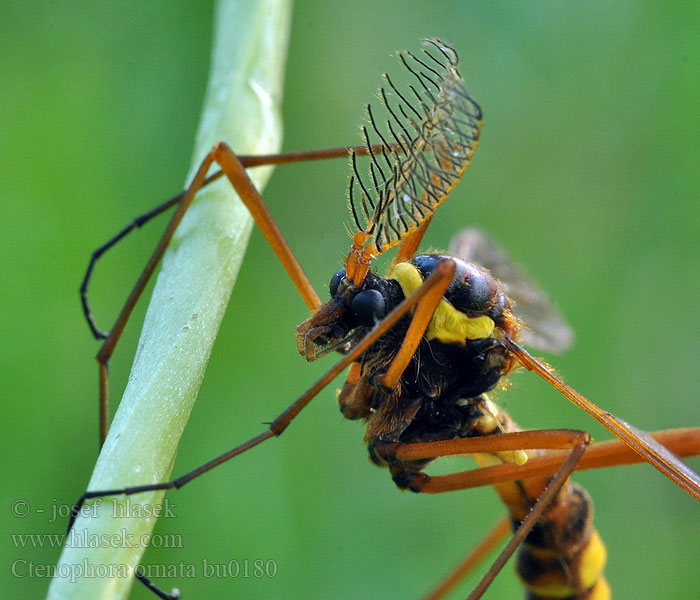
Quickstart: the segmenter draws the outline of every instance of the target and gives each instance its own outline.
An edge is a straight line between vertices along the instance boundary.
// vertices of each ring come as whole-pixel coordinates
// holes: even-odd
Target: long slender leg
[[[541,492],[538,498],[525,518],[520,524],[513,536],[476,587],[468,597],[468,600],[476,600],[482,596],[515,550],[535,525],[549,504],[558,493],[576,467],[590,442],[590,435],[585,432],[570,430],[543,430],[501,434],[479,438],[469,438],[452,440],[441,442],[408,444],[394,443],[379,443],[375,449],[386,458],[399,460],[425,458],[434,458],[445,455],[462,453],[499,452],[516,449],[537,448],[549,449],[566,447],[570,449],[567,458]],[[424,473],[416,473],[408,486],[412,491],[434,493],[451,489],[463,489],[477,485],[484,485],[479,473],[484,469],[476,469],[466,473],[472,473],[474,481],[468,481],[464,473],[458,473],[463,487],[450,487],[439,490],[429,489],[429,483],[433,478]],[[449,479],[453,475],[444,475],[442,479]],[[440,452],[441,446],[445,449],[445,453]]]
[[[531,449],[562,449],[561,440],[566,438],[568,430],[564,430],[564,437],[560,437],[560,430],[533,430],[473,438],[463,438],[438,442],[403,444],[395,443],[377,444],[377,451],[389,457],[405,461],[436,458],[451,455]],[[424,493],[438,493],[484,486],[505,482],[553,475],[565,462],[568,452],[553,452],[531,458],[523,465],[508,463],[442,475],[430,476],[425,475],[420,491]],[[576,470],[584,470],[640,463],[645,460],[619,440],[610,440],[593,444],[588,447]],[[700,428],[685,428],[650,433],[652,437],[680,456],[700,455]]]
[[[200,166],[192,182],[181,200],[166,229],[126,301],[113,326],[98,353],[100,401],[100,446],[104,443],[107,431],[108,407],[108,362],[122,334],[127,321],[134,307],[165,251],[176,229],[190,205],[195,194],[202,186],[210,166],[215,159],[214,150],[207,155]]]
[[[413,444],[386,444],[378,450],[400,460],[417,460],[482,451],[490,452],[541,447],[556,448],[561,440],[567,437],[566,433],[547,431],[542,434],[536,430],[505,435],[500,434],[488,437],[459,439],[437,442]],[[565,461],[569,453],[552,451],[545,455],[531,458],[523,465],[509,463],[441,476],[433,476],[423,482],[420,492],[425,493],[438,493],[525,479],[546,477],[555,474]],[[498,523],[470,553],[425,596],[423,600],[435,600],[449,593],[506,534],[509,529],[508,521],[504,520]],[[644,459],[618,439],[590,444],[574,470],[582,470],[641,463]],[[683,428],[650,433],[655,440],[680,456],[700,455],[700,428]]]
[[[190,205],[195,194],[203,187],[225,174],[252,215],[256,223],[282,263],[309,308],[313,310],[321,304],[319,298],[268,211],[262,199],[245,172],[246,167],[297,162],[346,156],[354,148],[341,148],[256,157],[250,156],[239,158],[225,143],[220,143],[206,156],[187,190],[139,217],[93,253],[80,289],[83,310],[91,330],[96,338],[105,340],[97,356],[99,369],[100,411],[100,446],[105,441],[108,425],[108,362],[120,338],[130,314],[163,255],[176,229]],[[109,333],[101,331],[92,314],[87,295],[89,283],[95,264],[99,257],[134,229],[141,226],[175,204],[177,208],[150,258],[125,303]],[[364,154],[381,151],[381,146],[357,147],[357,151]],[[208,169],[214,161],[222,165],[222,171],[207,177]]]
[[[570,451],[581,432],[577,430],[559,429],[550,430],[530,430],[467,438],[457,438],[443,441],[415,443],[387,442],[379,442],[374,445],[374,450],[389,462],[394,461],[409,462],[455,455],[509,452],[519,450],[539,449],[544,450],[563,450]],[[457,472],[444,475],[430,476],[423,472],[413,473],[412,478],[406,486],[413,491],[424,493],[439,493],[485,486],[533,477],[527,466],[538,458],[531,458],[523,465],[509,463]],[[551,475],[560,469],[569,452],[557,453],[557,459],[548,465],[548,472],[544,475]]]
[[[154,218],[182,201],[187,191],[183,191],[145,213],[135,218],[124,228],[93,252],[80,287],[80,294],[84,315],[92,332],[96,339],[106,339],[109,334],[99,328],[92,311],[88,296],[88,288],[95,265],[101,256],[134,230],[143,226]],[[237,157],[244,168],[270,165],[278,165],[343,157],[347,157],[353,152],[358,155],[382,152],[383,145],[377,144],[368,149],[366,145],[361,146],[341,147],[326,149],[263,155],[241,155]],[[220,170],[208,176],[202,184],[202,188],[219,179],[225,174]]]
[[[155,484],[151,484],[108,490],[84,492],[74,506],[68,528],[70,529],[83,504],[89,499],[123,494],[128,495],[143,492],[179,488],[217,466],[275,436],[279,436],[306,405],[345,368],[354,362],[383,335],[390,329],[414,306],[423,300],[436,289],[446,286],[453,276],[454,266],[453,261],[443,261],[436,266],[430,277],[410,296],[404,300],[378,324],[350,351],[303,394],[274,420],[267,430],[188,473],[171,481]]]
[[[88,290],[94,267],[101,256],[134,230],[143,226],[148,222],[168,209],[182,201],[186,193],[184,191],[145,213],[136,217],[124,228],[93,252],[80,287],[80,295],[84,315],[93,334],[96,339],[106,339],[109,333],[100,329],[93,314],[88,297]],[[219,171],[206,178],[202,185],[203,188],[223,175],[223,171]]]
[[[503,567],[537,522],[549,504],[553,500],[575,468],[590,441],[590,435],[581,432],[581,436],[567,459],[554,476],[525,519],[521,523],[511,539],[468,597],[468,600],[477,600],[481,598]]]
[[[679,486],[700,501],[700,476],[666,448],[644,432],[596,405],[572,388],[558,377],[540,361],[533,357],[521,346],[507,336],[503,336],[502,343],[517,359],[525,368],[536,373],[575,404],[594,418],[648,462]]]
[[[480,476],[484,483],[478,484],[468,471],[456,473],[446,476],[437,476],[433,477],[424,492],[433,493],[452,490],[462,489],[466,486],[484,485],[527,478],[550,476],[562,465],[566,457],[566,452],[552,452],[545,455],[530,458],[525,465],[504,464],[480,469]],[[619,440],[610,440],[590,445],[575,470],[585,470],[633,464],[644,462],[646,460]],[[650,433],[651,437],[679,456],[694,456],[700,454],[700,428],[684,428]],[[465,481],[459,480],[465,476]]]

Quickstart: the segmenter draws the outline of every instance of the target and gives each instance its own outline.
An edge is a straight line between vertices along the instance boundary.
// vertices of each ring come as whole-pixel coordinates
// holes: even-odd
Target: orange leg
[[[523,348],[504,334],[501,340],[503,344],[524,368],[536,373],[575,404],[592,416],[645,460],[651,464],[675,483],[698,500],[700,500],[700,476],[691,469],[665,447],[647,434],[598,406],[580,394],[559,378],[541,362],[532,356]]]
[[[381,444],[378,448],[384,455],[405,461],[435,458],[452,455],[528,449],[562,449],[561,441],[566,439],[567,430],[549,430],[534,430],[474,438],[464,438],[437,442],[406,444],[392,443]],[[524,479],[553,475],[561,467],[569,452],[552,452],[545,455],[531,458],[523,465],[508,463],[445,475],[429,476],[422,474],[423,480],[420,491],[424,493],[438,493],[465,489]],[[585,470],[641,463],[644,459],[619,440],[610,440],[589,445],[575,470]],[[680,456],[700,455],[700,428],[684,428],[650,433],[652,438]]]
[[[553,450],[567,439],[569,432],[549,431],[530,431],[436,442],[412,444],[386,444],[381,447],[382,452],[399,460],[420,460],[460,454],[514,450],[545,447]],[[438,476],[423,475],[419,491],[423,493],[439,493],[514,481],[551,476],[560,469],[570,453],[566,451],[552,451],[544,455],[531,458],[523,466],[510,463]],[[435,600],[443,597],[476,567],[507,533],[509,529],[509,521],[505,519],[498,523],[472,551],[425,596],[423,600]],[[645,459],[618,440],[610,440],[588,446],[573,470],[583,470],[640,463]],[[700,428],[684,428],[650,433],[651,437],[679,456],[700,455]]]
[[[250,212],[259,228],[285,268],[308,307],[313,310],[320,306],[320,300],[266,207],[261,197],[246,174],[245,168],[262,165],[290,163],[347,156],[352,150],[359,154],[382,151],[382,146],[342,148],[262,156],[238,156],[224,143],[219,143],[205,158],[187,190],[139,217],[93,253],[80,290],[84,313],[91,329],[96,338],[105,340],[97,356],[99,369],[100,411],[100,446],[105,441],[108,425],[108,362],[111,357],[134,307],[161,259],[174,233],[197,192],[205,186],[225,174]],[[132,231],[176,204],[177,208],[150,258],[125,303],[109,333],[100,330],[91,311],[87,295],[89,282],[96,262],[103,253]],[[214,161],[223,168],[209,177],[205,176]]]
[[[142,492],[179,488],[217,466],[275,436],[279,436],[306,405],[339,374],[348,366],[353,363],[404,316],[411,308],[420,303],[437,288],[444,285],[445,280],[451,280],[454,264],[450,261],[442,261],[435,269],[433,273],[410,297],[405,299],[394,309],[335,365],[272,422],[267,430],[188,473],[169,482],[126,487],[118,489],[97,491],[85,491],[73,508],[72,516],[68,527],[69,531],[82,506],[88,499],[125,494],[129,495]]]
[[[88,289],[94,268],[101,256],[134,230],[141,227],[170,208],[180,203],[188,192],[185,190],[145,213],[133,219],[131,223],[92,253],[91,258],[80,288],[81,301],[85,317],[94,336],[98,339],[106,339],[109,334],[101,330],[98,326],[91,309],[88,296]],[[353,146],[326,149],[263,155],[239,155],[238,160],[244,168],[271,165],[289,164],[308,161],[345,157],[352,153],[359,155],[370,154],[367,146]],[[225,174],[220,170],[208,176],[202,184],[202,188],[219,179]],[[370,148],[373,153],[378,153],[384,148],[380,145],[375,145]]]
[[[537,522],[549,504],[556,496],[580,461],[590,443],[590,435],[585,432],[570,430],[542,430],[500,434],[491,436],[458,439],[441,442],[407,444],[395,443],[379,443],[375,450],[388,460],[412,460],[424,458],[435,458],[446,455],[468,453],[490,453],[529,448],[554,449],[569,448],[567,456],[554,475],[543,488],[536,502],[492,565],[469,596],[467,600],[476,600],[482,596],[513,553]],[[484,481],[480,474],[484,469],[476,469],[471,471],[453,474],[459,476],[456,485],[447,485],[439,490],[429,484],[434,478],[420,472],[415,474],[408,488],[416,492],[437,493],[454,489],[461,489],[494,483],[494,481]],[[453,475],[443,475],[440,480],[449,482]]]

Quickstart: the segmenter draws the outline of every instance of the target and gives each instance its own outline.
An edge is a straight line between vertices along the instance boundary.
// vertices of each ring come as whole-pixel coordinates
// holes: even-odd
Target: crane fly
[[[368,106],[362,146],[263,156],[239,156],[223,142],[216,145],[201,164],[187,190],[139,218],[94,253],[81,288],[84,312],[94,336],[105,341],[98,355],[100,382],[100,441],[107,433],[107,365],[132,310],[197,190],[223,175],[229,179],[297,288],[312,314],[295,329],[299,353],[310,361],[338,352],[342,358],[258,435],[177,479],[167,482],[85,492],[74,507],[74,516],[85,502],[98,497],[179,488],[217,466],[282,433],[313,397],[348,367],[338,399],[343,417],[366,423],[365,440],[372,462],[387,469],[397,487],[417,493],[437,493],[493,484],[510,515],[427,597],[442,597],[512,528],[512,537],[469,597],[480,598],[511,555],[519,548],[516,570],[530,598],[609,599],[611,591],[603,576],[605,548],[593,525],[589,494],[568,479],[573,470],[647,461],[693,497],[700,499],[700,478],[676,456],[700,452],[700,430],[677,430],[648,435],[596,405],[561,380],[547,365],[523,348],[561,353],[571,342],[571,331],[549,299],[485,234],[472,228],[456,234],[448,253],[417,253],[428,225],[472,161],[482,128],[482,109],[465,87],[456,50],[445,41],[425,39],[421,53],[401,52],[398,58],[412,82],[403,88],[387,74],[379,93],[384,109],[381,117]],[[351,170],[349,194],[354,236],[343,267],[330,278],[330,299],[322,303],[245,171],[251,167],[349,156]],[[173,205],[177,210],[113,327],[108,333],[98,327],[87,300],[88,283],[97,259],[130,231]],[[521,367],[535,373],[602,424],[620,440],[591,445],[587,432],[563,429],[523,431],[488,394]],[[474,455],[479,468],[430,477],[424,469],[438,458],[458,454]],[[372,271],[374,260],[392,250],[396,252],[386,277]],[[161,598],[174,598],[145,577],[135,574]],[[208,176],[213,162],[222,169]]]

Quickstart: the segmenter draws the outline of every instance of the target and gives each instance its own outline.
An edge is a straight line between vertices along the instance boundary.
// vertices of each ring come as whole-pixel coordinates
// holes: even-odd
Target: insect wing
[[[489,270],[492,275],[501,282],[504,290],[513,304],[513,312],[524,324],[520,339],[526,345],[538,350],[554,353],[561,353],[569,347],[573,340],[573,333],[561,314],[543,290],[516,265],[508,258],[504,252],[489,239],[485,233],[477,229],[469,228],[461,231],[453,237],[450,246],[450,254],[463,260],[475,263]]]
[[[361,128],[368,149],[377,139],[382,147],[381,153],[368,152],[370,157],[369,172],[364,176],[359,171],[355,152],[351,157],[352,174],[349,187],[350,204],[356,227],[371,239],[380,254],[397,244],[431,217],[455,186],[470,163],[479,138],[482,114],[480,107],[468,92],[458,68],[459,58],[454,48],[439,40],[424,40],[423,53],[401,52],[399,58],[413,82],[404,88],[395,84],[391,77],[384,75],[386,85],[378,91],[385,110],[382,116],[373,114],[371,106],[367,106],[369,126]]]

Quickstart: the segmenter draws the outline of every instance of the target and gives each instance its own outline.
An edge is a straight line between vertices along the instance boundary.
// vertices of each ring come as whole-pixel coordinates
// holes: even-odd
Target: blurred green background
[[[470,171],[433,222],[426,244],[443,249],[458,226],[477,225],[487,230],[551,293],[577,332],[575,348],[553,362],[572,385],[609,410],[648,430],[700,424],[699,314],[700,234],[700,10],[689,5],[662,3],[317,2],[299,1],[294,8],[284,104],[285,150],[357,144],[364,103],[372,99],[384,70],[397,71],[391,51],[418,47],[419,37],[437,35],[455,44],[462,55],[462,72],[486,112],[482,141]],[[64,532],[65,519],[51,522],[51,506],[73,502],[85,488],[97,453],[97,348],[81,316],[77,290],[91,251],[137,214],[182,189],[208,70],[212,6],[203,2],[151,2],[127,7],[106,2],[0,3],[0,186],[3,260],[2,441],[3,590],[7,597],[42,597],[49,580],[13,577],[9,566],[18,559],[49,565],[57,560],[60,548],[18,548],[9,534]],[[286,434],[168,497],[177,517],[160,521],[155,532],[181,534],[184,548],[147,550],[146,564],[195,564],[262,559],[277,562],[274,579],[204,578],[160,581],[166,587],[177,585],[190,597],[417,597],[473,545],[504,511],[489,488],[431,498],[398,492],[385,472],[368,464],[360,424],[343,422],[330,388],[311,405]],[[330,358],[308,366],[296,353],[293,331],[307,311],[259,234],[255,231],[229,310],[246,318],[225,321],[173,473],[180,474],[258,432],[329,366]],[[596,501],[597,525],[609,549],[608,576],[617,598],[695,598],[700,585],[699,505],[647,465],[579,474]],[[316,287],[323,290],[347,250],[346,163],[342,161],[278,168],[264,195]],[[501,400],[521,426],[582,428],[605,440],[609,435],[535,377],[520,373]],[[91,294],[102,325],[110,324],[164,222],[135,235],[100,264]],[[146,302],[142,303],[112,363],[112,395],[118,399],[126,380]],[[486,597],[518,598],[522,593],[509,567]],[[32,512],[22,519],[11,515],[15,500],[27,500]],[[153,597],[136,585],[133,598]],[[469,580],[454,597],[464,596],[475,580]],[[451,459],[445,468],[462,468],[462,460]]]

